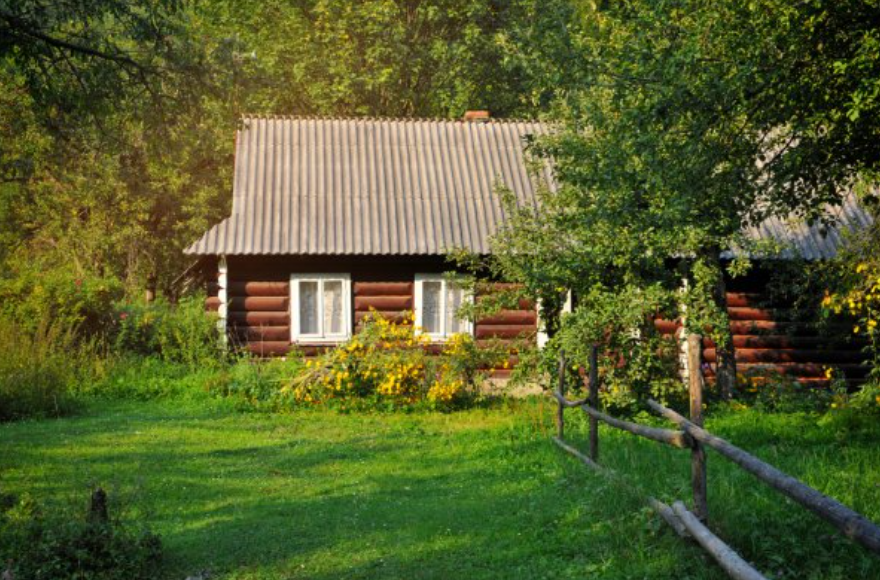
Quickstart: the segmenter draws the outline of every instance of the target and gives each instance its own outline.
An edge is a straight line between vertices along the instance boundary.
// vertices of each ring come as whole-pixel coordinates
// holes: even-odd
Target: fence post
[[[559,355],[558,376],[558,392],[561,398],[565,396],[565,382],[566,362],[564,350],[561,350]],[[558,405],[557,416],[557,435],[560,440],[564,439],[564,412],[565,408],[561,400]]]
[[[702,336],[694,334],[689,334],[687,340],[688,371],[689,385],[690,415],[691,422],[698,426],[703,427],[703,375],[701,366],[702,362]],[[706,454],[703,445],[695,439],[692,449],[692,484],[694,507],[694,514],[704,523],[708,519]]]
[[[595,344],[591,346],[589,360],[589,404],[594,409],[599,409],[599,404],[598,393],[599,389],[598,380],[598,348]],[[590,457],[594,462],[598,462],[599,458],[599,423],[597,418],[590,416],[589,425],[590,429],[589,436],[589,445]]]

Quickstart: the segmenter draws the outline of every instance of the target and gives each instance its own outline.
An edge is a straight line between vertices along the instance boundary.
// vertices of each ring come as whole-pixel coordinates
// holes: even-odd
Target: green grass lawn
[[[163,538],[166,556],[165,577],[178,579],[207,567],[223,579],[314,578],[724,578],[724,574],[695,547],[673,535],[636,497],[588,470],[550,443],[552,406],[524,400],[499,408],[447,414],[344,415],[320,411],[284,415],[236,413],[209,403],[97,403],[77,418],[0,424],[0,487],[58,506],[85,505],[91,485],[104,485],[127,517],[144,521]],[[784,578],[880,578],[880,560],[839,536],[831,528],[710,452],[710,515],[714,529],[769,576]],[[880,522],[880,430],[863,432],[850,442],[807,415],[766,415],[750,411],[711,419],[708,427]],[[665,500],[688,499],[689,455],[620,433],[603,431],[602,459],[649,492]],[[582,445],[584,421],[572,421],[572,439]]]

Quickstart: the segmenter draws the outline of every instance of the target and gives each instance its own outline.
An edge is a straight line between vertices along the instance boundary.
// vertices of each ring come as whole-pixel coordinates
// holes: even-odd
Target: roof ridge
[[[542,123],[546,122],[538,119],[518,118],[509,117],[505,118],[492,117],[478,121],[466,120],[462,118],[422,117],[389,117],[372,115],[368,116],[346,115],[335,116],[331,115],[278,114],[243,114],[239,117],[241,122],[252,120],[287,120],[342,121],[402,123],[406,122],[427,123],[489,124]]]

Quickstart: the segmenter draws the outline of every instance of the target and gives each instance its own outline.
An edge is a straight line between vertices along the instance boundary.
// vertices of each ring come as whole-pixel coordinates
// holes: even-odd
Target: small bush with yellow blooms
[[[866,351],[871,360],[873,369],[871,378],[873,382],[880,384],[880,325],[880,276],[880,257],[850,264],[849,271],[842,276],[843,280],[835,292],[826,291],[821,305],[828,316],[848,316],[853,320],[852,335],[866,339],[867,344]]]
[[[389,320],[373,311],[363,321],[360,331],[343,344],[307,361],[305,370],[288,383],[282,392],[296,404],[323,404],[346,410],[369,408],[392,409],[422,406],[443,410],[448,410],[464,406],[477,400],[488,369],[498,357],[495,349],[480,349],[473,337],[465,333],[451,335],[443,344],[432,344],[429,336],[416,326],[411,313],[406,313],[400,321]]]

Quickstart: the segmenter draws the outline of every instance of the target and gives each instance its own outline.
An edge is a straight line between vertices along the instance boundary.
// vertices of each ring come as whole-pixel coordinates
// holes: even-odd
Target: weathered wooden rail
[[[592,469],[625,483],[621,475],[598,463],[599,451],[598,423],[602,422],[609,426],[647,439],[691,451],[691,480],[694,512],[689,511],[680,500],[670,506],[652,497],[645,498],[648,503],[680,536],[692,538],[711,555],[730,576],[737,580],[759,580],[765,577],[710,531],[706,524],[708,517],[706,447],[710,448],[835,526],[845,535],[875,553],[880,554],[880,527],[855,511],[728,442],[703,429],[703,378],[701,368],[701,337],[692,335],[688,337],[688,374],[690,409],[690,420],[652,400],[647,401],[649,407],[678,426],[677,430],[657,428],[618,419],[598,410],[598,347],[594,345],[590,350],[588,396],[584,399],[572,401],[565,398],[565,352],[560,354],[558,388],[553,394],[558,403],[556,444]],[[565,424],[565,409],[580,408],[589,418],[589,455],[583,453],[564,440]]]

